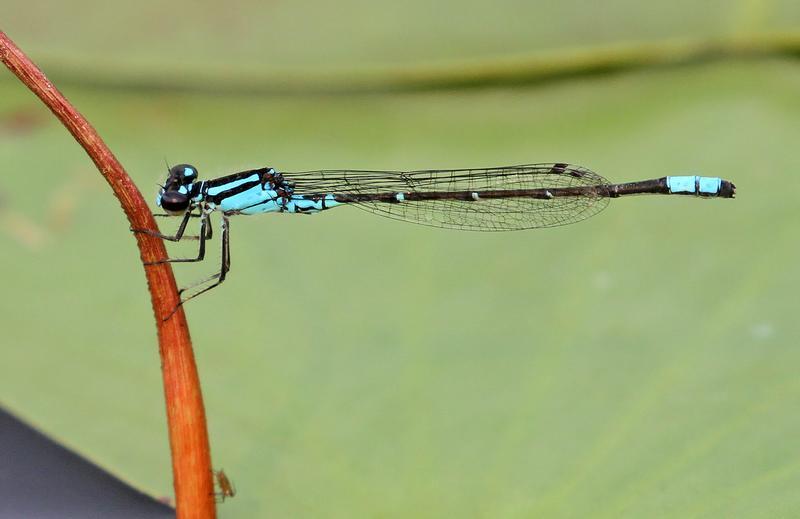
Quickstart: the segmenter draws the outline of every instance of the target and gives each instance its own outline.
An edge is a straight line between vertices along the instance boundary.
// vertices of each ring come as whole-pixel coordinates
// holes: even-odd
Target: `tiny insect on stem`
[[[213,494],[218,502],[224,502],[226,498],[233,498],[236,494],[236,490],[232,483],[225,473],[223,469],[218,470],[212,470],[216,484],[219,489],[219,491]]]

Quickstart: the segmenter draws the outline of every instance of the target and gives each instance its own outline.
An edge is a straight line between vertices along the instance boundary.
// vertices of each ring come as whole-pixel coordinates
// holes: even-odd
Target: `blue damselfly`
[[[275,213],[311,214],[342,205],[352,205],[386,217],[437,227],[477,231],[505,231],[566,225],[588,218],[605,208],[610,198],[640,194],[688,195],[704,197],[734,198],[735,186],[729,181],[714,177],[677,176],[611,185],[604,177],[582,167],[560,163],[487,168],[401,172],[389,171],[326,170],[292,173],[281,173],[270,167],[249,170],[210,180],[199,180],[195,166],[182,164],[171,167],[157,198],[157,204],[167,212],[166,216],[183,216],[175,235],[166,235],[140,230],[170,241],[180,241],[191,217],[200,218],[199,248],[197,257],[164,260],[168,262],[195,262],[204,260],[206,240],[211,237],[210,214],[220,212],[222,224],[222,257],[220,271],[207,279],[185,288],[181,292],[207,283],[211,284],[183,299],[184,302],[221,284],[230,268],[229,221],[230,216]]]

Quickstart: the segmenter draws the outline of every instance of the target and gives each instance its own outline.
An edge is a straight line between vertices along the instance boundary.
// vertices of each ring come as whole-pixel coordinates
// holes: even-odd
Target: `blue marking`
[[[323,209],[323,199],[313,200],[301,195],[294,195],[284,206],[284,210],[288,212],[294,212],[313,213],[321,211],[325,208],[330,208],[341,204],[336,201],[334,196],[329,194],[324,197],[325,206]]]
[[[721,178],[713,177],[698,177],[699,193],[703,194],[707,194],[711,195],[718,194],[721,188],[722,182]]]
[[[198,203],[202,201],[204,197],[203,190],[204,184],[205,186],[205,181],[201,181],[199,185],[197,190],[196,191],[197,195],[191,199],[193,201]]]
[[[195,175],[195,171],[191,168],[187,168],[189,167],[185,168],[184,169],[184,175],[185,177],[189,177]]]
[[[282,202],[279,198],[278,200],[268,200],[260,204],[245,208],[240,210],[240,214],[246,215],[250,215],[273,212],[281,212],[283,206]]]
[[[325,202],[326,208],[330,208],[340,205],[342,203],[335,200],[335,196],[331,194],[329,194],[325,196]]]
[[[403,202],[405,199],[404,193],[397,193],[395,196],[397,202]]]
[[[322,198],[314,200],[301,195],[293,195],[287,200],[278,196],[277,192],[273,190],[264,190],[258,185],[242,193],[224,199],[219,206],[222,211],[232,211],[247,215],[275,212],[310,213],[318,212],[341,204],[335,200],[335,196],[331,194],[324,196],[324,208]]]
[[[179,193],[184,194],[189,194],[189,187],[184,185],[181,185],[178,190]]]
[[[254,174],[246,178],[234,181],[218,186],[210,188],[207,193],[210,196],[215,196],[225,191],[246,183],[251,182],[257,182],[261,180],[258,174]],[[258,187],[260,190],[260,186],[255,186]]]
[[[254,214],[278,209],[269,209],[263,208],[254,212],[250,211],[266,202],[275,201],[277,197],[277,193],[273,190],[265,189],[259,184],[248,189],[240,193],[222,199],[219,204],[219,208],[225,212],[229,211],[240,212],[244,214]]]
[[[667,185],[671,193],[696,193],[697,176],[667,176]]]
[[[688,193],[702,195],[714,195],[718,194],[721,188],[722,182],[721,178],[713,177],[689,176],[671,176],[667,178],[667,185],[671,193]]]

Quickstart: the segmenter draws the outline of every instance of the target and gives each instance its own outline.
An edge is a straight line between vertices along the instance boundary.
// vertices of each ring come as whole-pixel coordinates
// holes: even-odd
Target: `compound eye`
[[[170,177],[177,183],[183,185],[191,184],[197,179],[198,175],[196,168],[187,164],[180,164],[170,168]]]
[[[166,211],[170,213],[181,213],[185,212],[189,205],[190,201],[188,194],[174,191],[165,191],[160,197],[160,206]]]

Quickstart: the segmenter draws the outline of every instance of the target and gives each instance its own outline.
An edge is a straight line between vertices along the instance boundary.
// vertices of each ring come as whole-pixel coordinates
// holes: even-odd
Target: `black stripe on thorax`
[[[270,168],[260,168],[241,172],[205,181],[203,188],[203,195],[205,200],[214,204],[218,204],[226,198],[241,193],[259,185],[265,186],[268,188],[274,188],[273,174],[269,172]],[[210,189],[217,188],[236,181],[248,178],[255,174],[259,175],[257,180],[245,182],[232,188],[221,191],[213,195],[207,194]]]

